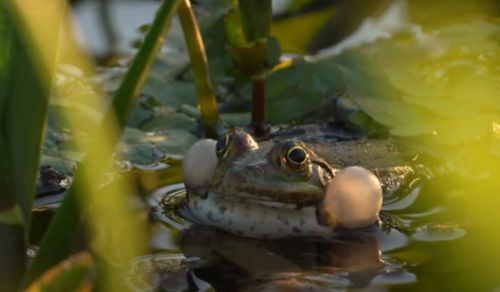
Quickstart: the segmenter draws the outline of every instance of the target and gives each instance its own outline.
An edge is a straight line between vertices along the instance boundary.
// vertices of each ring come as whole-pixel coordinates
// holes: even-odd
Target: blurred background
[[[166,13],[170,1],[96,0],[71,1],[68,9],[63,1],[53,1],[54,6],[14,0],[1,4],[0,40],[5,46],[0,49],[0,179],[3,192],[0,202],[0,227],[2,260],[0,283],[7,290],[32,283],[35,290],[46,286],[115,289],[122,288],[179,290],[197,287],[202,290],[236,288],[248,291],[284,287],[280,281],[267,283],[266,273],[283,274],[303,263],[301,273],[286,274],[286,278],[328,289],[362,288],[375,291],[410,290],[497,291],[500,287],[499,273],[500,167],[500,2],[496,0],[433,1],[429,0],[307,0],[273,1],[271,35],[266,39],[265,112],[267,122],[281,127],[307,123],[340,125],[349,131],[347,137],[391,138],[402,147],[419,152],[418,161],[430,168],[430,173],[384,204],[383,212],[390,223],[386,234],[377,238],[361,236],[361,243],[343,240],[284,243],[264,243],[191,227],[186,220],[180,222],[168,204],[184,191],[180,166],[186,150],[205,135],[206,122],[200,114],[195,79],[186,43],[194,34],[185,35],[175,11]],[[235,67],[224,21],[233,0],[199,0],[192,3],[206,49],[209,74],[204,75],[211,83],[222,125],[246,127],[250,121],[253,76]],[[216,259],[207,266],[194,258],[203,258]],[[117,272],[106,285],[107,270]],[[277,261],[283,264],[273,271],[268,265]],[[260,265],[248,266],[249,254]],[[280,256],[267,258],[269,251]]]

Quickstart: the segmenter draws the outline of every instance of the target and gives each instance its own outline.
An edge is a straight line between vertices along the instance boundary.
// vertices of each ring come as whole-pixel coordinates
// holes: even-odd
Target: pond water
[[[130,267],[125,280],[127,286],[135,291],[214,291],[313,291],[361,289],[371,291],[434,291],[494,291],[498,284],[495,241],[488,241],[480,227],[471,221],[469,213],[463,203],[464,190],[448,185],[449,179],[444,174],[412,181],[393,196],[385,199],[381,214],[381,224],[369,230],[346,232],[329,239],[308,238],[275,240],[258,240],[232,235],[209,226],[196,224],[184,203],[186,192],[180,178],[181,170],[179,162],[170,160],[167,164],[153,165],[133,170],[146,195],[143,199],[148,216],[151,252],[135,259]],[[38,199],[34,209],[33,231],[44,230],[61,198],[60,193]],[[32,237],[35,241],[41,236],[33,233]]]
[[[180,182],[158,188],[147,197],[150,206],[151,246],[154,253],[136,259],[129,272],[127,282],[130,287],[136,290],[160,289],[168,291],[187,290],[191,291],[215,289],[219,291],[274,291],[367,289],[373,291],[416,288],[463,290],[463,280],[448,281],[458,275],[457,269],[469,269],[449,262],[455,251],[468,242],[469,222],[463,216],[463,205],[448,202],[447,195],[439,194],[440,199],[436,199],[439,183],[438,179],[422,180],[413,181],[403,192],[385,200],[381,214],[382,224],[367,231],[346,232],[331,239],[316,239],[258,240],[235,236],[208,226],[193,223],[189,211],[183,204],[185,197],[184,185]]]

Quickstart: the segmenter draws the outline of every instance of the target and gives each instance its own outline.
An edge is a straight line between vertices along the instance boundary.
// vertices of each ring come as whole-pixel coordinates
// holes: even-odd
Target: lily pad
[[[266,117],[270,123],[275,123],[288,122],[296,120],[313,111],[323,106],[325,102],[331,100],[331,105],[333,109],[333,100],[341,94],[343,87],[341,81],[341,72],[336,64],[329,62],[307,62],[300,60],[296,60],[292,66],[276,72],[268,77],[266,81]]]
[[[156,163],[163,159],[170,157],[180,159],[187,150],[197,139],[195,136],[185,131],[179,130],[175,130],[148,132],[144,132],[140,130],[126,127],[124,131],[121,142],[118,144],[116,152],[118,157],[129,160],[134,164],[147,165]]]

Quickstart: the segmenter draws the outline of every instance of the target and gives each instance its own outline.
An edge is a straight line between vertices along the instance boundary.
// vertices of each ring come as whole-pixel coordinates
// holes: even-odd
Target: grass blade
[[[22,38],[19,28],[14,22],[10,8],[6,2],[0,2],[0,42],[2,46],[0,50],[0,187],[2,191],[0,198],[0,238],[2,238],[0,246],[0,290],[7,291],[16,289],[19,284],[25,268],[25,250],[31,215],[31,207],[34,196],[40,151],[47,108],[48,88],[47,84],[42,84],[49,78],[41,79],[36,70],[34,58],[27,52],[28,41]]]
[[[99,178],[104,172],[109,171],[106,163],[111,157],[112,152],[129,113],[149,72],[150,68],[163,41],[163,36],[171,21],[178,7],[179,0],[174,1],[165,1],[161,4],[151,28],[130,67],[115,96],[112,107],[104,116],[100,129],[96,129],[91,126],[78,124],[72,121],[69,112],[67,119],[73,129],[83,127],[93,138],[98,143],[89,143],[82,146],[82,150],[86,152],[86,158],[79,167],[73,186],[66,196],[44,237],[38,255],[34,260],[25,278],[25,285],[38,277],[50,267],[68,256],[71,251],[71,239],[78,228],[83,212],[89,212],[86,199],[91,201],[94,207],[92,215],[85,217],[87,223],[92,223],[91,230],[98,245],[103,250],[96,250],[102,253],[113,252],[109,249],[124,249],[123,245],[127,245],[128,241],[141,240],[136,238],[128,239],[122,238],[122,245],[114,241],[110,243],[103,242],[101,227],[106,228],[118,226],[117,230],[130,222],[129,229],[134,231],[135,224],[122,208],[117,211],[118,216],[112,212],[103,213],[107,204],[125,206],[126,202],[123,191],[108,192],[105,197],[98,189]],[[116,194],[122,198],[111,195],[111,193]],[[108,197],[108,202],[102,200]]]

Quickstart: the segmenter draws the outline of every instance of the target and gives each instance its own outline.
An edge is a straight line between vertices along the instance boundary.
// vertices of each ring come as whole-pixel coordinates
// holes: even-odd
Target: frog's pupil
[[[303,164],[306,159],[306,155],[305,151],[299,148],[293,148],[288,154],[288,159],[292,162],[296,164]]]

